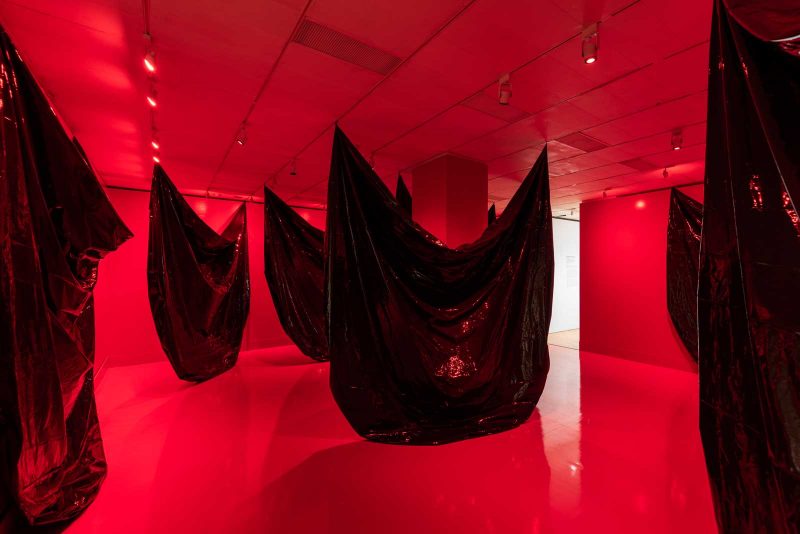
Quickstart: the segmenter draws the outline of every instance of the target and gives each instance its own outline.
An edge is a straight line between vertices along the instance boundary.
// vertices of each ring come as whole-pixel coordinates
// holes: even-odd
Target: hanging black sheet
[[[705,195],[698,296],[699,361],[701,396],[701,432],[720,531],[786,533],[800,531],[800,274],[800,220],[796,209],[800,193],[800,59],[778,44],[762,41],[747,32],[730,16],[721,0],[716,1],[711,40]]]
[[[171,182],[161,166],[155,165],[151,192],[148,261],[148,281],[151,310],[162,347],[179,378],[196,382],[207,380],[233,367],[236,363],[249,310],[250,287],[245,203],[239,207],[222,233],[218,234],[201,220]]]
[[[517,426],[529,417],[542,392],[549,366],[547,339],[553,288],[553,252],[546,149],[500,218],[478,241],[454,250],[441,245],[400,210],[387,189],[339,128],[335,131],[328,196],[326,297],[331,360],[331,387],[335,400],[356,432],[372,440],[396,443],[435,444],[501,431]]]
[[[264,193],[265,274],[273,301],[283,329],[304,354],[319,361],[328,360],[328,343],[325,327],[323,242],[325,233],[310,224],[265,186]]]
[[[488,224],[488,225],[492,225],[496,220],[497,219],[496,212],[496,207],[494,203],[493,203],[491,207],[489,209],[487,214]]]
[[[671,191],[667,238],[667,307],[675,329],[692,358],[697,362],[697,291],[701,234],[702,228],[702,204],[673,187]]]
[[[406,214],[409,217],[411,217],[412,211],[412,197],[403,180],[402,176],[398,176],[395,195],[396,200],[400,207]]]
[[[67,521],[82,512],[95,499],[107,471],[94,400],[94,315],[93,294],[100,259],[132,236],[115,212],[90,165],[67,134],[6,34],[0,29],[0,106],[2,113],[0,160],[0,510],[17,509],[32,525]]]

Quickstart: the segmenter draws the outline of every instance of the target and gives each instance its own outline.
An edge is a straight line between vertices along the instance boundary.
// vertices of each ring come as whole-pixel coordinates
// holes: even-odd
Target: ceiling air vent
[[[580,132],[577,132],[563,137],[557,140],[561,143],[576,148],[585,152],[593,152],[607,147],[608,145]]]
[[[641,158],[635,158],[619,162],[622,164],[629,167],[634,169],[638,171],[650,171],[656,168],[656,166],[652,164]]]
[[[497,98],[482,92],[470,98],[464,103],[465,106],[482,112],[490,115],[507,122],[512,123],[527,117],[529,113],[509,105],[502,105],[498,104]]]
[[[330,28],[307,19],[303,19],[293,37],[293,41],[302,45],[366,69],[385,75],[392,71],[402,61],[399,57],[361,42]]]

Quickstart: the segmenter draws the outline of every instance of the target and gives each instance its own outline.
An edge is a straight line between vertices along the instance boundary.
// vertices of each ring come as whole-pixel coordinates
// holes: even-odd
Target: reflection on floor
[[[548,342],[550,345],[554,345],[565,348],[579,349],[580,329],[576,329],[570,330],[550,333],[548,336]]]
[[[166,363],[109,369],[98,390],[98,403],[109,465],[109,476],[95,504],[69,528],[68,533],[192,533],[235,532],[300,533],[381,533],[477,532],[509,534],[539,532],[689,533],[714,531],[712,507],[698,435],[696,375],[557,347],[550,349],[553,363],[545,392],[533,419],[514,431],[439,447],[404,447],[365,442],[352,432],[333,402],[327,386],[329,365],[310,363],[291,346],[242,354],[235,369],[200,386],[179,382]]]

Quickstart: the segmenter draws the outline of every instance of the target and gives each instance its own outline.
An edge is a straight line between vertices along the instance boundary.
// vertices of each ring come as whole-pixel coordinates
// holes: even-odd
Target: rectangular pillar
[[[412,214],[414,220],[451,248],[476,240],[486,228],[487,222],[488,187],[488,167],[485,163],[450,154],[445,154],[421,165],[413,170],[412,175],[413,207]]]

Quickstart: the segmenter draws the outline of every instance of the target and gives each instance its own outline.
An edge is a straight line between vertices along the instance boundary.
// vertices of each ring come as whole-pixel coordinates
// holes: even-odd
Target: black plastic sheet
[[[0,163],[0,513],[7,509],[19,510],[31,525],[68,521],[82,512],[95,499],[107,471],[94,400],[94,314],[93,291],[101,258],[132,236],[112,207],[91,166],[61,126],[50,105],[6,35],[0,29],[0,105],[2,112]]]
[[[488,225],[492,225],[496,220],[497,218],[496,211],[496,207],[494,203],[493,203],[491,207],[489,209],[487,213]]]
[[[222,233],[218,234],[199,218],[169,179],[161,166],[155,165],[150,202],[150,217],[148,259],[148,282],[151,310],[162,347],[179,378],[195,382],[207,380],[233,367],[236,363],[249,310],[250,287],[245,203],[238,208]]]
[[[800,531],[800,270],[800,219],[796,210],[800,187],[800,57],[788,54],[779,44],[762,41],[743,29],[717,0],[712,28],[710,62],[708,128],[703,228],[698,296],[699,361],[701,396],[701,432],[720,531],[787,533]]]
[[[396,200],[402,210],[410,217],[412,213],[412,197],[404,182],[402,176],[398,176],[395,195]]]
[[[328,193],[326,298],[331,360],[331,386],[334,398],[353,428],[368,439],[393,443],[435,444],[502,431],[521,424],[529,417],[542,392],[549,367],[547,340],[553,289],[553,252],[546,149],[500,218],[476,242],[451,250],[404,215],[384,185],[338,127],[335,133]]]
[[[788,43],[795,38],[800,35],[800,4],[795,0],[724,0],[730,15],[747,31],[763,40],[772,41],[779,41]]]
[[[667,308],[676,331],[693,359],[697,362],[697,293],[701,232],[702,234],[702,204],[673,187],[671,191],[667,238]]]
[[[328,356],[324,298],[324,266],[323,255],[324,233],[310,224],[269,189],[264,187],[264,197],[265,273],[273,302],[283,329],[303,353],[312,358],[321,361],[327,360]]]

